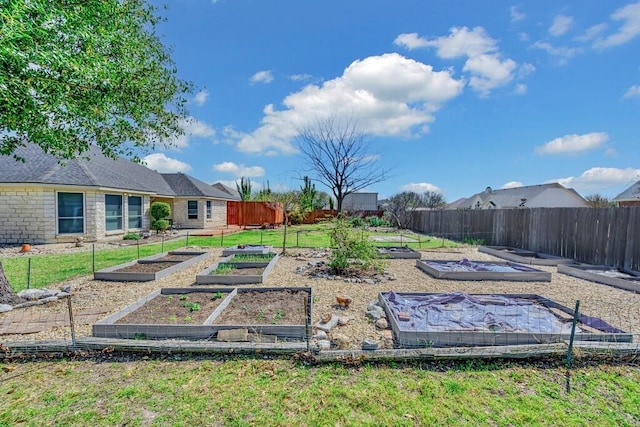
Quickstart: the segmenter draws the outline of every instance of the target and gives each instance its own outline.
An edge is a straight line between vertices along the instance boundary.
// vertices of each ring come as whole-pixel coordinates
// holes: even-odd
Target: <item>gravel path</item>
[[[297,273],[295,269],[319,258],[305,258],[310,252],[291,250],[290,255],[281,258],[263,285],[241,285],[248,288],[265,286],[270,287],[301,286],[313,288],[313,323],[317,322],[325,312],[353,318],[346,325],[337,327],[334,331],[346,336],[350,340],[349,348],[359,348],[361,341],[367,338],[378,340],[383,339],[383,332],[377,329],[365,313],[370,301],[376,300],[379,292],[387,291],[434,292],[501,293],[525,293],[538,294],[572,308],[577,300],[581,300],[581,313],[600,318],[621,329],[640,335],[640,295],[626,291],[557,273],[555,267],[535,266],[552,274],[552,282],[453,281],[433,278],[415,267],[415,260],[389,260],[387,270],[398,279],[379,284],[349,283],[343,281],[313,278]],[[78,278],[67,282],[73,284],[74,288],[72,301],[74,313],[105,312],[105,316],[123,308],[154,290],[165,287],[187,287],[195,283],[195,275],[211,265],[221,257],[221,248],[206,248],[210,253],[209,259],[167,277],[151,282],[112,282],[92,280],[90,276]],[[490,255],[478,252],[476,247],[421,251],[423,259],[452,260],[466,259],[484,261],[502,261]],[[69,338],[68,327],[57,326],[36,334],[2,336],[3,341],[31,341]],[[65,300],[23,310],[25,317],[44,316],[53,313],[64,313],[68,310]],[[333,307],[336,303],[336,296],[349,296],[353,301],[347,310],[340,310]],[[91,336],[91,325],[80,325],[76,330],[76,336]],[[11,312],[0,314],[0,321],[3,316],[17,315]]]

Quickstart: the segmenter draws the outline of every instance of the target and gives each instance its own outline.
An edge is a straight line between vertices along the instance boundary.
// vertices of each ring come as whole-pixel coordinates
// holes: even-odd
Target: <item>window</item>
[[[127,201],[128,205],[128,228],[131,229],[142,228],[142,197],[138,196],[129,196]]]
[[[187,205],[188,211],[188,219],[198,219],[198,201],[192,200],[191,200],[187,202],[188,206]]]
[[[211,219],[212,217],[212,202],[209,200],[207,200],[206,203],[206,217],[207,219]]]
[[[113,195],[105,194],[105,227],[106,231],[122,230],[122,195]]]
[[[75,193],[57,192],[57,215],[58,233],[61,234],[84,233],[84,193]]]

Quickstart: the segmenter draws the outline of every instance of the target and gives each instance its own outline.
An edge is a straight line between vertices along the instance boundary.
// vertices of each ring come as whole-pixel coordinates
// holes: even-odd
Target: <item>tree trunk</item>
[[[3,267],[0,261],[0,303],[5,304],[9,304],[13,303],[22,302],[22,300],[13,290],[9,282],[4,273]]]

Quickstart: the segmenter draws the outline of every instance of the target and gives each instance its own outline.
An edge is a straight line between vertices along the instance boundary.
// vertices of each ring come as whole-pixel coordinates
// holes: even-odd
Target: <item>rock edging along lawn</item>
[[[197,263],[205,260],[210,256],[209,252],[201,251],[169,251],[136,260],[97,271],[94,274],[94,280],[115,281],[153,281],[169,275],[175,272],[189,267]],[[173,266],[154,272],[137,272],[117,271],[139,264],[146,264],[156,262],[160,259],[172,255],[193,255],[192,258],[182,261],[174,262]]]
[[[196,285],[209,284],[237,285],[246,284],[263,283],[271,272],[279,259],[279,255],[275,254],[269,262],[243,262],[237,263],[237,268],[244,268],[261,267],[265,270],[259,275],[245,275],[223,274],[213,274],[220,264],[229,263],[233,260],[233,256],[223,258],[212,266],[202,271],[196,275]]]

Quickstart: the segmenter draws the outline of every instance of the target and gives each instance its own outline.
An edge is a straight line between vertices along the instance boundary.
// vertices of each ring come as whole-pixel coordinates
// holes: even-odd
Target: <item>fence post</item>
[[[299,236],[300,230],[296,231],[296,247],[299,247]]]
[[[71,299],[71,295],[68,295],[67,298],[68,312],[69,316],[70,328],[72,343],[72,347],[75,347],[76,345],[75,326],[74,322],[72,306]]]
[[[223,231],[222,229],[221,233],[220,246],[223,247],[224,229]]]
[[[575,331],[579,315],[579,311],[580,301],[576,299],[576,302],[572,324],[569,344],[566,361],[567,372],[566,383],[566,390],[568,394],[571,390],[570,383],[570,375],[569,371],[572,365],[573,361],[573,346],[575,335]]]
[[[96,269],[95,268],[95,243],[93,243],[92,246],[92,273],[95,273]]]
[[[31,275],[31,257],[28,258],[27,275],[27,281],[26,288],[29,289],[30,289]]]
[[[260,244],[262,247],[263,243],[263,236],[264,230],[261,229],[260,234]]]
[[[164,235],[163,233],[161,240],[161,253],[165,252],[164,251]]]
[[[186,237],[186,246],[189,246],[189,233],[187,230]]]
[[[139,261],[140,257],[140,240],[138,240],[137,243],[137,258]]]

